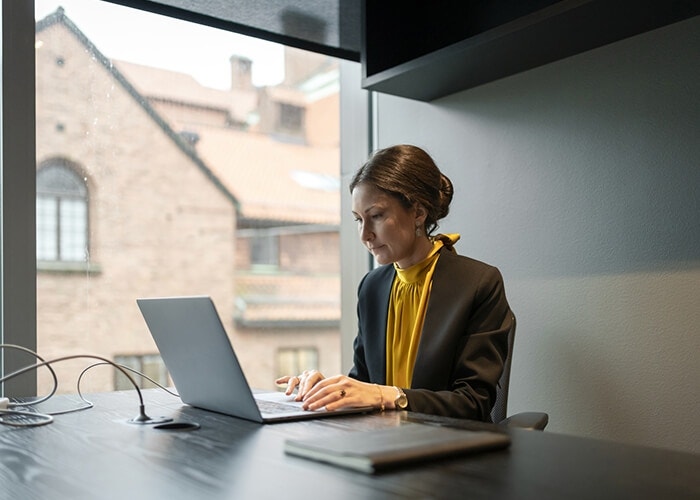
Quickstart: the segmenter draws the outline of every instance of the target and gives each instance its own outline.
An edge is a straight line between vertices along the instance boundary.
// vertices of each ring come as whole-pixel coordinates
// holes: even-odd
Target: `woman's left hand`
[[[315,384],[324,379],[324,376],[316,370],[305,370],[303,373],[297,376],[284,376],[274,380],[277,385],[288,384],[285,393],[287,395],[291,395],[296,387],[297,391],[295,398],[296,401],[300,401]]]
[[[303,397],[303,408],[309,410],[317,410],[325,407],[327,412],[348,406],[373,406],[380,409],[383,401],[383,386],[359,381],[344,375],[336,375],[317,382]]]

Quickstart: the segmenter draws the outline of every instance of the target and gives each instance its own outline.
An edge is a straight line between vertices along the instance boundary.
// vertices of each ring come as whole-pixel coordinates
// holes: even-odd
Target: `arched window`
[[[37,259],[45,261],[86,261],[88,250],[88,191],[84,180],[73,170],[61,161],[48,164],[37,172],[36,226],[37,230]]]

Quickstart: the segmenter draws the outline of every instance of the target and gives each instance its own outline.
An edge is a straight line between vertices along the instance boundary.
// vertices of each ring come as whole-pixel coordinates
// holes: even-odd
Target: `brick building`
[[[251,61],[233,56],[231,90],[206,89],[190,76],[107,59],[60,9],[37,23],[37,337],[39,353],[45,358],[88,353],[117,360],[161,380],[165,374],[134,300],[139,296],[211,294],[253,386],[269,388],[277,373],[313,365],[329,373],[339,371],[339,192],[338,93],[333,81],[334,62],[325,57],[288,50],[292,70],[280,86],[258,89],[251,84]],[[109,367],[99,367],[85,377],[83,391],[100,391],[127,386]],[[77,378],[90,359],[56,364],[61,393],[74,391]],[[51,378],[40,372],[39,389],[45,393]]]

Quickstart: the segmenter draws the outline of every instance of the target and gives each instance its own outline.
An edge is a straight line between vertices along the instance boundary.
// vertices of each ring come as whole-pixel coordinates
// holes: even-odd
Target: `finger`
[[[335,389],[333,390],[329,390],[325,392],[320,392],[312,399],[305,401],[303,408],[313,411],[324,408],[328,411],[332,411],[350,404],[350,401],[346,390],[342,389]]]
[[[289,381],[291,380],[292,376],[284,376],[276,379],[275,379],[274,383],[278,386],[286,386],[285,389],[285,394],[289,395],[287,393],[289,389]]]
[[[281,384],[287,382],[287,387],[285,391],[285,395],[289,396],[293,393],[294,389],[298,386],[299,382],[299,376],[287,376],[279,379]]]
[[[324,407],[330,411],[350,404],[348,391],[352,390],[348,385],[341,382],[332,382],[331,379],[324,379],[315,386],[313,391],[308,394],[305,398],[303,408],[311,410],[316,410]]]
[[[303,400],[306,395],[311,391],[312,391],[319,381],[319,378],[313,374],[308,374],[307,372],[306,376],[302,376],[299,385],[299,390],[296,399],[299,401]]]
[[[308,372],[305,372],[306,375],[302,377],[299,394],[297,400],[302,400],[310,394],[314,394],[318,389],[328,383],[326,378],[321,373],[316,370],[312,370]]]
[[[324,379],[320,374],[314,378],[314,382],[307,385],[305,385],[302,395],[301,399],[305,401],[310,398],[315,398],[318,393],[327,386],[331,383],[329,379]]]

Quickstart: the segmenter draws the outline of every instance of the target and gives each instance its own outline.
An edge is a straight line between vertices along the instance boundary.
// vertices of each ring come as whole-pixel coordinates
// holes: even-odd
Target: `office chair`
[[[516,323],[515,317],[513,316],[512,326],[508,334],[508,350],[506,359],[504,364],[504,368],[497,387],[497,395],[495,403],[491,413],[492,421],[499,424],[511,427],[521,428],[535,430],[543,430],[546,426],[548,422],[548,414],[543,412],[523,412],[507,417],[507,404],[511,364],[513,355],[513,351]]]

